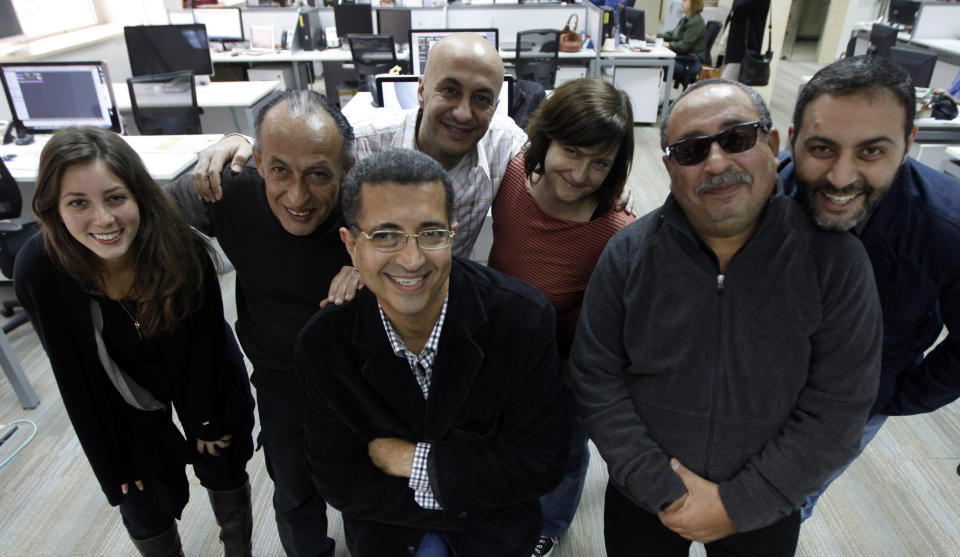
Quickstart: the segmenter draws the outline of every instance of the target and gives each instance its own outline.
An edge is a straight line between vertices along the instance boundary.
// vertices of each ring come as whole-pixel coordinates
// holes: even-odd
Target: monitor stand
[[[8,126],[3,138],[3,144],[5,145],[13,142],[17,145],[28,145],[34,143],[34,138],[32,134],[27,133],[16,125],[12,120]],[[16,136],[14,139],[14,132],[16,132]]]

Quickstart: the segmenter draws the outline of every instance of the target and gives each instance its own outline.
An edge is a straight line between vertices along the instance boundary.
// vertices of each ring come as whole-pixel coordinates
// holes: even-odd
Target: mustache
[[[709,177],[698,184],[694,192],[697,197],[709,192],[725,184],[734,183],[743,183],[747,185],[751,185],[753,181],[752,176],[745,172],[731,170],[727,170],[720,174]]]
[[[873,189],[863,180],[858,180],[841,188],[838,188],[825,179],[820,179],[815,181],[799,184],[810,193],[821,192],[837,196],[842,196],[853,195],[859,193],[868,193]]]

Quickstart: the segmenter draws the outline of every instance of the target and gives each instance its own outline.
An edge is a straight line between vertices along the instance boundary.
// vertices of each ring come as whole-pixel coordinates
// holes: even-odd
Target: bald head
[[[504,71],[503,63],[496,48],[482,36],[475,33],[468,32],[451,34],[437,42],[430,50],[423,76],[427,77],[453,62],[486,73],[491,72],[499,76],[498,82],[502,82]]]

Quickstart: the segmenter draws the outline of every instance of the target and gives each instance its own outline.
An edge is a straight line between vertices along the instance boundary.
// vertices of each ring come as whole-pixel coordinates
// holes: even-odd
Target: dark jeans
[[[274,484],[273,502],[279,537],[288,557],[329,556],[334,555],[334,541],[327,536],[326,503],[317,492],[307,466],[303,414],[302,390],[295,374],[289,371],[256,368],[251,378],[257,392],[257,404],[261,427],[259,442],[263,447],[267,471]]]
[[[140,540],[152,538],[166,530],[180,515],[189,497],[189,486],[184,467],[141,478],[144,489],[141,493],[131,481],[125,496],[119,506],[124,525],[132,538]],[[193,466],[195,474],[205,488],[218,491],[223,491],[241,488],[247,481],[246,464],[252,456],[253,447],[249,429],[242,432],[234,432],[230,447],[219,450],[221,456],[199,455]]]
[[[608,557],[687,557],[691,543],[662,524],[657,516],[641,508],[625,497],[612,483],[608,482],[606,493],[604,513],[604,537]],[[800,525],[799,511],[795,511],[790,515],[759,530],[735,534],[705,545],[708,557],[789,557],[795,554]]]

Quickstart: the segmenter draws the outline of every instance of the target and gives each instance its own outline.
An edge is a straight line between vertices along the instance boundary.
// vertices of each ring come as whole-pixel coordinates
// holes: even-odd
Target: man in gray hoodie
[[[799,531],[799,504],[832,472],[856,454],[859,437],[877,390],[881,342],[881,312],[869,260],[854,236],[820,230],[796,203],[780,194],[776,179],[779,138],[763,100],[752,89],[732,81],[708,80],[688,88],[666,116],[660,133],[672,190],[663,206],[620,231],[608,244],[588,287],[571,357],[575,396],[586,428],[607,463],[610,477],[605,503],[605,539],[608,556],[686,555],[692,539],[720,555],[793,556]]]

